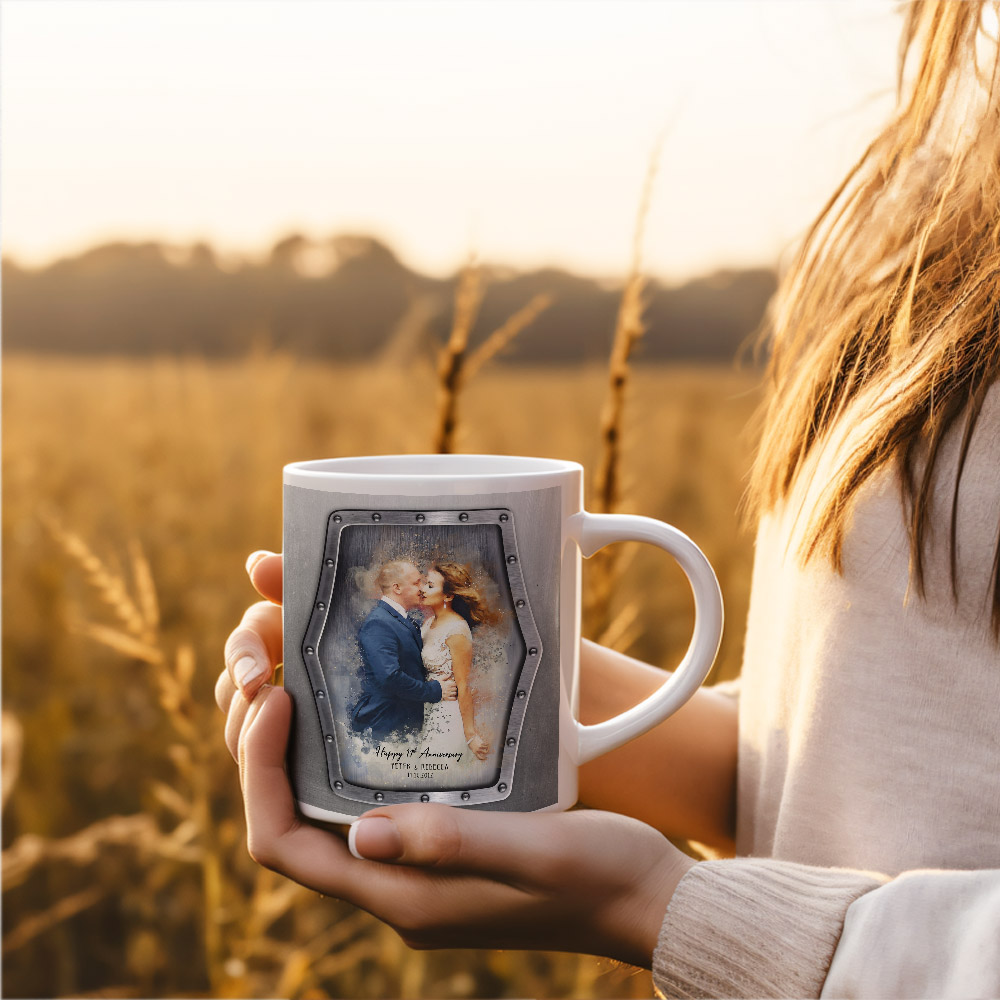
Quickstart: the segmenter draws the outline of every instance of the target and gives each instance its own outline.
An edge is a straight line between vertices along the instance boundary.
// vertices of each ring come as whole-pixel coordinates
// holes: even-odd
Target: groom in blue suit
[[[382,596],[368,615],[358,634],[363,666],[361,695],[352,712],[351,727],[356,733],[370,732],[373,739],[381,740],[391,735],[404,736],[420,733],[424,722],[424,704],[457,699],[457,687],[454,681],[425,680],[422,656],[422,639],[419,626],[406,614],[422,602],[422,576],[414,564],[403,561],[392,561],[381,567],[377,579]]]

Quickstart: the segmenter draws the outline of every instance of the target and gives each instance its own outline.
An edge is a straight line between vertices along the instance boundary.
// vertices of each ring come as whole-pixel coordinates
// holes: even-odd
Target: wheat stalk
[[[2,952],[6,955],[28,943],[39,935],[97,903],[107,895],[108,890],[101,886],[95,886],[61,899],[46,911],[22,919],[16,928],[3,939]]]
[[[160,623],[159,605],[150,565],[137,539],[132,538],[129,547],[140,612],[148,630],[154,634],[158,631]]]
[[[410,368],[415,365],[425,366],[430,364],[427,342],[430,338],[430,324],[440,306],[439,297],[434,294],[417,294],[412,297],[404,314],[397,322],[375,361],[375,366],[385,369],[404,366]]]
[[[24,834],[2,852],[3,886],[5,891],[23,883],[39,865],[56,861],[65,861],[81,866],[93,863],[106,846],[139,843],[153,845],[159,838],[160,834],[153,818],[144,813],[126,816],[110,816],[96,822],[70,836],[57,839],[46,838],[33,834]]]
[[[484,293],[484,282],[481,269],[472,255],[468,264],[462,269],[456,289],[454,315],[451,333],[439,356],[438,369],[438,418],[435,439],[435,451],[443,454],[453,452],[457,415],[457,403],[462,380],[462,371],[470,333],[477,317]]]
[[[160,648],[119,629],[96,623],[74,620],[69,627],[73,632],[91,639],[130,658],[136,659],[156,667],[163,662],[163,653]]]
[[[224,980],[224,946],[220,923],[223,877],[211,801],[208,754],[200,725],[200,711],[191,689],[196,667],[194,650],[184,643],[169,657],[159,634],[159,604],[151,571],[137,539],[129,544],[138,599],[132,599],[122,575],[112,571],[78,535],[64,528],[52,514],[42,516],[47,528],[66,554],[81,567],[90,585],[119,621],[121,628],[86,622],[76,623],[75,630],[111,649],[154,667],[153,678],[159,702],[180,741],[168,747],[167,753],[185,783],[187,795],[167,793],[161,783],[153,784],[153,795],[182,820],[167,840],[178,860],[190,852],[184,847],[191,838],[198,841],[194,854],[200,864],[204,907],[204,945],[207,971],[214,991]]]
[[[247,939],[251,943],[265,936],[270,926],[295,906],[295,904],[312,895],[306,888],[267,869],[260,869],[256,874],[255,886],[250,908],[252,916],[246,925]]]
[[[476,350],[468,352],[469,336],[477,318],[485,290],[483,274],[473,255],[461,272],[456,290],[453,325],[447,343],[440,349],[438,365],[438,410],[433,450],[442,454],[453,453],[457,423],[458,400],[462,389],[469,379],[506,347],[552,303],[552,295],[539,294],[490,334]]]
[[[0,740],[2,740],[2,753],[0,753],[0,765],[2,765],[2,803],[4,807],[19,779],[24,741],[23,727],[13,712],[4,710],[0,719]]]
[[[552,304],[554,297],[546,293],[539,293],[529,303],[512,316],[488,337],[478,348],[471,352],[464,366],[464,376],[466,380],[474,376],[485,364],[504,350],[516,337],[524,329]]]
[[[330,978],[357,967],[361,962],[367,959],[380,960],[384,957],[382,949],[377,942],[366,940],[357,942],[338,952],[322,959],[315,968],[316,978]]]
[[[630,374],[629,363],[634,348],[646,330],[642,315],[647,304],[643,299],[647,279],[642,272],[642,251],[645,226],[651,204],[663,136],[662,134],[651,155],[640,201],[633,237],[631,267],[624,287],[617,317],[609,363],[609,383],[601,420],[602,453],[595,479],[592,507],[595,511],[610,512],[617,510],[621,499],[620,483],[621,449],[626,391]]]
[[[600,426],[601,448],[590,507],[597,512],[610,513],[620,510],[622,499],[622,479],[624,415],[632,352],[645,332],[643,314],[646,304],[643,298],[647,280],[643,273],[642,252],[645,224],[649,213],[662,143],[665,136],[665,129],[652,151],[639,204],[633,236],[631,265],[620,302],[609,361],[607,394],[602,410]],[[613,547],[594,556],[587,593],[586,616],[600,634],[608,630],[612,602],[620,576],[620,547]],[[618,634],[615,639],[620,643],[625,636]]]
[[[156,622],[150,622],[129,595],[126,584],[121,575],[114,572],[95,554],[81,537],[65,528],[52,512],[42,512],[39,516],[51,535],[69,557],[81,567],[88,582],[108,609],[115,615],[129,636],[144,642],[153,641],[156,633]]]
[[[619,508],[621,500],[621,487],[622,443],[626,390],[630,373],[629,362],[632,350],[645,331],[642,315],[646,304],[642,297],[646,280],[641,274],[632,274],[625,285],[619,309],[609,367],[609,382],[607,395],[602,413],[600,432],[602,444],[601,456],[595,478],[593,508],[600,512],[613,512]]]

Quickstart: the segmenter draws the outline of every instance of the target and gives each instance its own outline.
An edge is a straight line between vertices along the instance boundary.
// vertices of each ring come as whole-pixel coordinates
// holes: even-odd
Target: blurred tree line
[[[178,248],[156,242],[104,244],[38,269],[28,269],[7,258],[2,264],[4,341],[8,350],[72,354],[198,354],[216,357],[242,356],[252,349],[285,349],[301,356],[360,359],[378,356],[403,358],[447,337],[458,274],[442,281],[408,269],[385,244],[369,236],[339,235],[317,242],[296,234],[277,241],[263,260],[225,261],[205,242]],[[538,293],[552,294],[554,304],[534,321],[532,337],[518,338],[504,356],[509,362],[553,364],[606,359],[622,289],[555,269],[526,272],[486,266],[487,288],[470,346],[474,345]],[[770,269],[723,271],[672,288],[651,280],[644,295],[647,330],[636,361],[728,360],[759,323],[777,280]]]

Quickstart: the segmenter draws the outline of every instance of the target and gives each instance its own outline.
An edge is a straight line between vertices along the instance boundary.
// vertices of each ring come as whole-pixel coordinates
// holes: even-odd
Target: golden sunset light
[[[1000,328],[1000,0],[0,0],[0,377],[2,381],[2,856],[4,997],[430,1000],[650,1000],[654,997],[1000,996],[1000,769],[995,712],[1000,696]]]
[[[209,242],[222,251],[257,254],[290,230],[318,238],[344,231],[371,234],[391,244],[409,265],[442,276],[476,250],[487,260],[522,268],[553,264],[594,276],[619,276],[626,270],[642,181],[661,133],[660,170],[648,219],[645,249],[649,270],[675,281],[723,266],[771,265],[799,234],[891,105],[898,17],[886,1],[789,3],[775,0],[640,2],[230,2],[49,0],[41,3],[11,1],[2,6],[3,253],[31,266],[109,239]]]

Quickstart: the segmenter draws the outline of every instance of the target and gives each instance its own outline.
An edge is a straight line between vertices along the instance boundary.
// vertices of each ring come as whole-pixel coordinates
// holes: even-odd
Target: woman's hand
[[[694,862],[648,825],[623,816],[595,811],[543,814],[519,814],[465,810],[432,804],[398,805],[371,810],[351,826],[349,847],[343,835],[312,825],[298,817],[284,767],[292,703],[284,691],[266,683],[281,654],[280,558],[257,553],[247,562],[252,581],[265,600],[251,607],[226,644],[226,668],[216,686],[216,700],[227,715],[226,743],[239,765],[246,810],[249,850],[254,860],[319,892],[351,902],[390,924],[411,947],[477,947],[564,950],[600,954],[648,968],[666,908],[676,885]]]
[[[586,764],[580,771],[580,800],[595,808],[636,817],[670,837],[692,839],[732,853],[735,835],[738,728],[738,708],[736,700],[703,687],[673,716],[644,735]],[[589,724],[600,722],[637,704],[663,683],[663,671],[617,652],[584,640],[581,645],[580,721]],[[243,625],[229,638],[226,661],[234,678],[241,677],[238,660],[243,657],[241,686],[249,698],[264,682],[272,664],[280,662],[281,640],[280,608],[263,602],[248,609]],[[280,603],[282,596],[282,565],[280,556],[258,551],[246,563],[254,586],[267,601]]]
[[[470,738],[468,744],[471,751],[479,760],[485,760],[490,752],[490,745],[486,739],[477,733]]]

